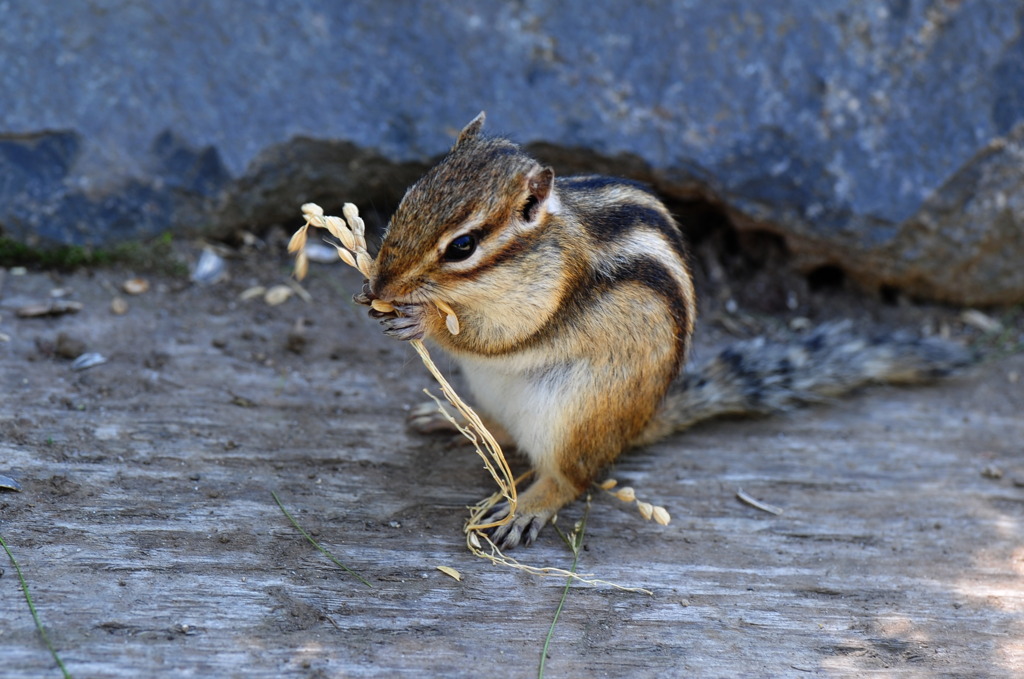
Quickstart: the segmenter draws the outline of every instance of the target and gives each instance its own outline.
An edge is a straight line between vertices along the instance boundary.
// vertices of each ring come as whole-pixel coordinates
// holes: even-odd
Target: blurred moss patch
[[[123,266],[142,271],[183,277],[188,275],[188,266],[175,252],[172,234],[166,233],[152,241],[130,241],[107,248],[96,248],[81,246],[61,246],[50,248],[36,248],[6,237],[0,237],[0,266],[5,267],[23,266],[29,268],[71,271],[83,268],[98,268],[114,266]]]

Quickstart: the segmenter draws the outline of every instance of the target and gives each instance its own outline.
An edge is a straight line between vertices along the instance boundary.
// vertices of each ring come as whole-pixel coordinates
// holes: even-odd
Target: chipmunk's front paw
[[[545,512],[520,512],[511,521],[505,524],[485,531],[492,542],[503,550],[513,548],[521,544],[528,546],[535,540],[541,530],[551,518],[552,514]],[[485,524],[500,520],[506,517],[509,512],[509,506],[507,502],[497,505],[487,517],[480,521]]]
[[[384,334],[400,340],[423,339],[425,332],[422,305],[414,304],[395,304],[395,312],[383,312],[372,309],[368,312],[371,317],[378,319],[384,329]]]
[[[421,403],[410,410],[407,418],[407,422],[410,428],[419,433],[454,432],[458,430],[455,424],[447,418],[438,410],[438,404],[433,401]],[[456,413],[455,420],[460,424],[464,424],[464,418]]]

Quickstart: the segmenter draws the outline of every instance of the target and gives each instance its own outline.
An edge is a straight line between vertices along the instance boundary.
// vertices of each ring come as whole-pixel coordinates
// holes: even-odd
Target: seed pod
[[[458,335],[460,331],[459,319],[450,305],[443,301],[436,301],[435,304],[440,311],[446,314],[446,327],[452,335]]]
[[[617,485],[617,480],[610,478],[601,483],[599,487],[603,490],[610,490]]]
[[[295,293],[292,289],[286,285],[278,285],[269,289],[264,296],[264,300],[268,305],[275,306],[282,304],[290,298]]]
[[[653,506],[649,503],[641,501],[637,501],[637,507],[642,516],[649,521],[652,517],[653,511]]]
[[[669,512],[664,507],[656,506],[653,509],[652,517],[654,521],[660,525],[665,526],[669,524],[671,518]]]
[[[356,255],[356,259],[357,267],[365,276],[370,277],[372,272],[373,262],[369,255],[363,252],[358,252]]]
[[[291,238],[287,247],[287,250],[290,254],[296,252],[304,248],[307,238],[308,223],[295,232]]]
[[[296,255],[294,274],[298,280],[302,280],[308,274],[308,265],[309,261],[304,249]]]
[[[307,203],[302,205],[301,210],[304,215],[311,216],[323,216],[324,212],[322,208],[318,205],[314,203]]]
[[[325,224],[325,228],[334,236],[341,241],[345,248],[353,251],[357,251],[357,246],[356,239],[351,231],[340,218],[334,216],[324,217]]]
[[[354,204],[346,203],[343,207],[343,214],[353,232],[357,236],[363,236],[365,233],[365,225],[359,214],[358,209]]]
[[[351,252],[341,247],[335,246],[339,256],[345,263],[354,268],[358,268],[357,263],[355,258]]]
[[[620,500],[624,502],[632,502],[636,499],[634,489],[631,487],[627,486],[618,490],[614,495]]]
[[[366,241],[364,235],[360,233],[353,233],[356,245],[356,250],[367,250]]]
[[[392,304],[380,299],[375,299],[371,301],[371,306],[374,310],[379,311],[385,313],[390,313],[395,311],[395,308]]]
[[[242,292],[239,296],[239,300],[245,301],[264,295],[267,289],[263,286],[253,286]]]
[[[328,230],[333,236],[340,238],[339,231],[347,228],[345,225],[343,220],[335,216],[323,216],[324,228]]]

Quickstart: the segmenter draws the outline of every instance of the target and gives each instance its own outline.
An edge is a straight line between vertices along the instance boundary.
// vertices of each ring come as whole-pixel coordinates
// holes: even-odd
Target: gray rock
[[[836,265],[867,286],[894,286],[915,295],[973,304],[1024,301],[1024,170],[1020,164],[1024,118],[1024,10],[1020,2],[913,0],[865,3],[854,0],[780,0],[770,3],[676,1],[672,3],[559,2],[344,3],[259,0],[243,4],[220,1],[169,7],[157,2],[0,3],[0,90],[0,234],[30,243],[106,244],[172,230],[250,228],[297,221],[297,206],[311,198],[327,206],[347,200],[385,208],[478,110],[488,109],[490,130],[589,157],[626,158],[621,171],[646,178],[671,195],[698,195],[723,205],[739,227],[782,233],[802,269]]]

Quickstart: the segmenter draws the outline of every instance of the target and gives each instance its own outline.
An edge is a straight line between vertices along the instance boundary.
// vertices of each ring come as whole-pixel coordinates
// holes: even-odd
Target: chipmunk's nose
[[[361,288],[360,292],[353,295],[353,301],[359,304],[370,305],[376,297],[371,291],[369,281],[364,281]]]
[[[399,259],[384,245],[375,260],[368,279],[370,293],[373,297],[387,302],[408,301],[408,296],[421,284],[418,276],[410,275],[409,268],[403,261]]]
[[[388,295],[392,295],[394,291],[387,291],[389,284],[394,284],[394,277],[390,272],[394,271],[393,265],[394,259],[394,255],[390,250],[385,242],[373,263],[369,278],[369,285],[371,294],[377,298],[384,300],[388,300]]]
[[[371,277],[368,282],[369,295],[371,299],[384,299],[383,293],[386,286],[386,277],[378,273],[378,274]]]

